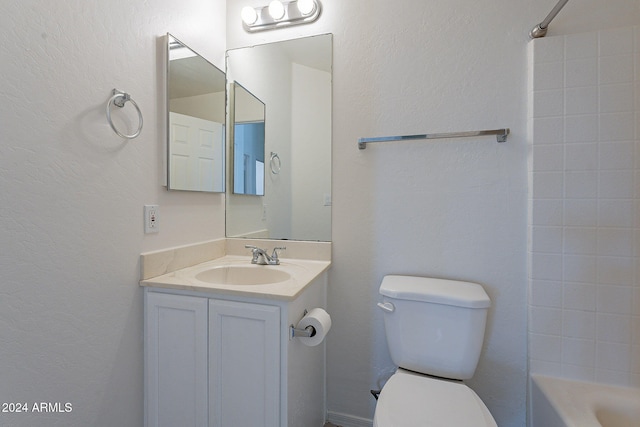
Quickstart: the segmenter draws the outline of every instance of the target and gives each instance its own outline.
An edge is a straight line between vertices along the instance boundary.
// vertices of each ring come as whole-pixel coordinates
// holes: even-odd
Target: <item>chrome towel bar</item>
[[[393,136],[382,137],[362,138],[358,139],[358,149],[365,149],[367,143],[394,141],[416,140],[431,139],[456,138],[480,136],[491,135],[496,135],[497,142],[501,143],[506,141],[507,137],[510,132],[509,128],[502,129],[490,130],[471,131],[461,132],[439,133],[415,135]]]

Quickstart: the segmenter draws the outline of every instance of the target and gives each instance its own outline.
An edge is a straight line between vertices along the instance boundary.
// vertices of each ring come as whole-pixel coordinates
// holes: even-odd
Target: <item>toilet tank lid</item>
[[[444,279],[396,275],[388,275],[383,278],[379,293],[391,298],[426,302],[470,308],[487,308],[491,306],[491,301],[482,286],[476,283]]]

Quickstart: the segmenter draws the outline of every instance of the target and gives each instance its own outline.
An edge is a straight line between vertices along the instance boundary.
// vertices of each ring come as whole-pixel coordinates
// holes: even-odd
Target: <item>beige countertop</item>
[[[140,281],[140,285],[145,287],[205,292],[290,301],[296,298],[312,281],[329,268],[331,262],[302,259],[295,259],[281,258],[280,265],[275,266],[251,264],[251,257],[246,255],[242,256],[236,255],[226,255],[221,257],[154,277],[144,279]],[[202,272],[214,268],[220,268],[227,266],[238,266],[244,268],[256,269],[257,274],[263,269],[277,269],[290,274],[290,279],[276,283],[256,284],[258,285],[246,284],[241,285],[210,283],[199,280],[196,276]]]

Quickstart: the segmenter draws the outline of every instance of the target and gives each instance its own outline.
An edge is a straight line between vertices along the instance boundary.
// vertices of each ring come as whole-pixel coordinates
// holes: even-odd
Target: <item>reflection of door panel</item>
[[[264,195],[264,162],[256,159],[255,164],[255,193],[258,195]]]
[[[170,189],[176,189],[198,191],[224,191],[223,181],[224,173],[224,130],[222,124],[172,112],[170,112],[170,154],[171,158]]]
[[[264,122],[250,122],[246,123],[236,123],[234,126],[234,139],[233,190],[235,194],[264,195],[264,129],[265,127]],[[259,163],[263,165],[260,172]]]
[[[244,194],[253,194],[255,193],[252,187],[252,177],[251,158],[248,154],[244,154]]]

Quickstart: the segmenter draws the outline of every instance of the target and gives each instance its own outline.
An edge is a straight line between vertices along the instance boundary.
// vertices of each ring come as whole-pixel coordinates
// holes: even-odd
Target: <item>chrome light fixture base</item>
[[[255,8],[255,22],[249,23],[243,19],[243,26],[246,31],[254,32],[289,27],[289,26],[312,23],[317,20],[321,13],[321,5],[320,0],[312,0],[314,5],[313,9],[307,15],[303,14],[298,6],[298,0],[291,1],[281,1],[284,8],[284,15],[278,19],[273,18],[269,11],[269,5]]]

